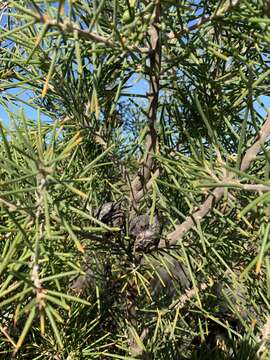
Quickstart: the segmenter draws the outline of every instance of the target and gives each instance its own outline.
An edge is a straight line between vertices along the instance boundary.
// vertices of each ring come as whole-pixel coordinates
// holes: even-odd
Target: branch
[[[255,159],[257,154],[260,150],[270,133],[270,114],[269,114],[262,128],[259,132],[257,141],[247,150],[245,156],[243,157],[240,169],[241,171],[245,171],[250,165],[251,162]]]
[[[209,195],[205,201],[195,213],[187,217],[187,218],[181,225],[177,226],[175,230],[169,234],[165,240],[161,240],[159,244],[159,248],[165,247],[167,245],[174,245],[192,228],[196,226],[198,221],[200,221],[203,217],[207,215],[216,203],[221,199],[224,194],[225,188],[216,188],[213,193]]]
[[[261,184],[241,184],[240,182],[236,181],[231,183],[228,183],[226,187],[234,188],[236,190],[243,190],[251,192],[261,192],[265,193],[266,192],[270,192],[270,186]]]
[[[270,185],[256,184],[242,184],[239,180],[235,180],[231,182],[229,182],[225,184],[221,182],[220,183],[218,182],[214,184],[210,185],[206,185],[210,188],[216,187],[214,188],[227,188],[235,190],[243,190],[251,192],[269,192],[270,190]],[[203,187],[207,187],[205,186],[203,186]]]
[[[196,212],[187,217],[185,221],[182,224],[178,225],[174,231],[168,234],[166,240],[161,240],[159,244],[159,248],[165,247],[169,245],[174,245],[191,229],[197,225],[197,223],[205,217],[219,200],[223,197],[225,190],[224,188],[216,187],[212,193],[208,196],[204,202]],[[240,167],[241,171],[247,170],[251,163],[255,158],[257,154],[260,150],[270,133],[270,114],[269,114],[263,126],[259,133],[259,137],[257,141],[247,150],[244,156]],[[262,189],[269,191],[262,185],[243,185],[243,189],[250,191],[262,191]],[[233,179],[233,175],[230,174],[222,180],[225,182]]]
[[[56,20],[51,19],[46,16],[38,17],[39,22],[46,24],[50,27],[56,27],[62,32],[66,34],[73,34],[77,33],[78,37],[85,40],[92,41],[96,43],[103,44],[113,49],[118,49],[120,48],[118,44],[111,40],[111,37],[106,37],[102,36],[95,32],[90,32],[82,29],[77,25],[69,21],[65,21],[62,23]],[[129,51],[136,51],[142,53],[146,53],[149,51],[148,48],[131,47],[125,46],[122,40],[121,43],[122,47],[121,50],[125,49]]]
[[[153,155],[156,151],[157,143],[157,135],[155,127],[157,119],[157,113],[159,102],[160,79],[161,59],[161,48],[159,24],[161,6],[159,1],[158,1],[155,8],[155,16],[151,24],[148,32],[150,36],[150,43],[148,51],[149,52],[150,68],[149,90],[148,99],[149,103],[148,114],[148,125],[149,129],[147,134],[145,147],[146,152],[137,175],[131,185],[131,198],[132,208],[136,209],[138,204],[144,193],[147,189],[145,187],[151,177],[151,173],[153,165]]]
[[[188,290],[187,291],[186,289],[185,294],[181,295],[179,300],[178,303],[178,308],[181,309],[186,305],[187,301],[188,301],[196,295],[197,289],[193,288]],[[201,283],[203,284],[199,285],[199,290],[202,291],[206,290],[210,285],[207,283]]]
[[[197,289],[193,288],[191,289],[185,290],[184,294],[180,296],[179,300],[175,303],[171,304],[166,312],[167,313],[171,311],[172,311],[172,309],[176,308],[179,310],[183,309],[186,305],[188,301],[192,299],[196,295],[197,291]],[[134,355],[138,356],[142,354],[143,354],[143,350],[141,346],[140,347],[137,341],[133,346],[132,350]],[[149,333],[149,324],[148,327],[145,327],[142,332],[140,336],[141,343],[148,335]],[[200,284],[198,288],[199,291],[203,291],[210,287],[212,283],[208,283],[204,282],[205,283]]]
[[[259,184],[241,184],[241,188],[246,191],[255,192],[269,192],[270,190],[270,186]]]
[[[143,196],[145,191],[147,191],[147,186],[151,186],[151,174],[153,166],[153,156],[156,151],[157,143],[157,135],[155,127],[157,118],[157,113],[159,101],[160,78],[161,60],[161,46],[159,25],[161,9],[161,0],[156,0],[155,3],[154,17],[151,22],[149,30],[150,42],[149,46],[150,74],[149,82],[150,82],[148,99],[149,103],[148,114],[148,127],[149,131],[146,138],[145,155],[137,175],[131,184],[131,192],[130,196],[131,204],[131,214],[135,212],[140,201]],[[130,323],[135,329],[137,324],[136,313],[136,300],[137,294],[133,292],[133,284],[129,283],[130,295],[128,309],[128,316]],[[138,353],[136,337],[130,328],[129,333],[129,345],[131,355]]]
[[[144,187],[144,188],[139,191],[135,192],[133,196],[133,201],[138,204],[143,197],[145,192],[150,191],[152,187],[153,181],[157,178],[158,178],[160,171],[158,170],[156,170],[152,175],[150,179]]]
[[[107,37],[104,37],[94,32],[90,32],[83,30],[78,26],[77,25],[72,23],[73,22],[66,21],[63,23],[61,23],[56,20],[51,20],[44,16],[40,18],[40,21],[45,24],[52,27],[56,27],[61,31],[66,34],[73,34],[77,32],[79,37],[88,40],[92,41],[96,43],[102,43],[112,48],[118,47],[116,45],[116,44]]]

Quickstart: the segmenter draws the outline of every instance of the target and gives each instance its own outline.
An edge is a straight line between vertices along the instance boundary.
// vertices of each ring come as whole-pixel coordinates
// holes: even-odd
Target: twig
[[[19,211],[27,215],[30,215],[30,217],[33,217],[33,213],[29,210],[25,208],[22,207],[19,203],[17,204],[16,205],[11,202],[7,200],[2,197],[0,197],[0,203],[2,203],[7,207],[10,212]]]
[[[186,303],[196,295],[197,289],[193,288],[192,289],[186,290],[184,294],[180,296],[179,300],[175,303],[173,303],[173,307],[171,306],[169,307],[168,312],[172,310],[173,308],[177,308],[180,310],[185,307]],[[138,344],[134,344],[133,350],[133,354],[137,356],[142,354],[143,350]],[[140,340],[143,342],[144,339],[148,336],[149,332],[149,327],[145,327],[142,332],[140,336]],[[209,283],[203,283],[199,285],[199,291],[203,291],[210,287],[212,285]]]
[[[270,186],[259,184],[241,184],[241,188],[244,190],[248,191],[261,192],[269,192],[270,190]]]
[[[198,221],[200,221],[203,217],[207,215],[216,203],[221,199],[224,194],[224,188],[216,188],[207,198],[197,211],[193,214],[187,217],[187,218],[181,225],[177,226],[175,230],[169,234],[165,240],[162,239],[159,244],[159,248],[163,248],[167,245],[174,245],[192,228],[196,226]]]
[[[51,19],[46,16],[43,16],[38,19],[41,23],[47,24],[50,27],[56,27],[62,32],[66,34],[73,34],[77,33],[79,38],[97,43],[103,44],[113,49],[120,49],[119,44],[111,40],[111,36],[107,37],[101,35],[95,32],[90,32],[82,29],[77,25],[69,21],[65,21],[62,23],[56,20]],[[136,51],[140,53],[147,53],[149,49],[145,48],[140,48],[135,46],[133,47],[127,46],[125,47],[121,41],[121,51],[123,48],[128,51]]]
[[[44,16],[40,18],[40,22],[46,24],[51,27],[56,27],[61,31],[64,33],[69,34],[73,34],[77,32],[79,37],[88,40],[98,43],[102,43],[112,48],[118,47],[116,45],[116,44],[107,37],[104,37],[94,32],[89,32],[81,29],[80,27],[73,23],[68,21],[61,23],[59,21],[50,19]]]
[[[181,295],[180,300],[179,298],[178,305],[179,309],[182,309],[184,307],[188,300],[189,300],[196,295],[197,290],[193,288],[185,291],[185,294]],[[203,290],[207,289],[210,285],[206,283],[202,283],[199,287],[199,290],[203,291]]]
[[[221,18],[226,14],[235,8],[240,4],[241,0],[230,0],[228,6],[224,9],[223,9],[219,12],[215,13],[212,15],[206,15],[202,17],[194,24],[188,27],[183,29],[177,33],[175,34],[171,33],[169,36],[170,39],[179,38],[179,36],[182,36],[187,34],[194,30],[196,30],[200,28],[205,24],[212,21],[217,20]]]
[[[227,188],[235,190],[243,190],[251,192],[269,192],[270,190],[270,185],[256,184],[243,184],[238,180],[234,180],[231,182],[229,182],[225,184],[224,183],[220,183],[218,182],[212,185],[208,185],[207,187],[223,188]],[[202,185],[202,187],[206,187],[204,186]]]
[[[31,257],[31,280],[33,283],[34,289],[35,295],[36,293],[37,303],[40,310],[44,304],[42,300],[43,296],[43,291],[42,284],[40,278],[39,258],[40,246],[40,242],[45,236],[44,211],[45,213],[44,204],[44,200],[46,189],[46,178],[47,174],[41,168],[37,175],[36,179],[37,183],[36,198],[36,219],[38,220],[39,228],[39,236],[37,236],[34,248],[34,251]]]
[[[244,171],[249,167],[251,163],[255,158],[257,154],[260,150],[269,135],[270,131],[270,116],[269,114],[266,120],[266,121],[261,129],[258,134],[258,139],[246,152],[242,160],[240,170]]]
[[[16,348],[16,344],[9,335],[5,328],[4,329],[1,325],[0,328],[0,330],[11,344],[15,347],[13,348]]]
[[[2,203],[8,207],[9,211],[12,211],[10,212],[18,210],[18,206],[17,206],[14,204],[8,201],[1,197],[0,198],[0,203]]]
[[[150,27],[149,32],[151,39],[151,46],[148,52],[153,55],[150,58],[150,68],[154,70],[150,76],[149,107],[148,115],[149,123],[149,133],[146,140],[146,155],[142,163],[138,174],[132,183],[131,188],[132,207],[136,209],[137,205],[143,196],[144,192],[148,190],[145,185],[148,183],[151,173],[153,162],[153,156],[156,146],[157,136],[155,128],[155,125],[157,114],[159,91],[160,64],[161,62],[161,49],[159,43],[159,29],[152,24]],[[241,0],[230,0],[229,4],[225,9],[221,9],[221,11],[216,13],[211,16],[204,16],[195,24],[186,29],[184,29],[179,33],[172,36],[177,37],[187,33],[200,27],[207,22],[223,17],[227,13],[239,5]]]

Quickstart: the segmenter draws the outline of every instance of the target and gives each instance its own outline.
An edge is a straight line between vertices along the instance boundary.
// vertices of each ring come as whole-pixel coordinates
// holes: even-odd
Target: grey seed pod
[[[119,202],[107,202],[109,203],[105,203],[99,207],[95,210],[94,215],[97,219],[110,226],[119,227],[123,225],[124,220],[124,216],[123,212],[121,208],[121,203]]]
[[[150,216],[146,214],[140,215],[132,219],[130,223],[129,230],[130,235],[135,238],[134,247],[134,251],[143,251],[148,249],[153,246],[157,246],[159,242],[160,237],[161,227],[160,221],[157,214],[154,216],[152,225],[150,222]]]

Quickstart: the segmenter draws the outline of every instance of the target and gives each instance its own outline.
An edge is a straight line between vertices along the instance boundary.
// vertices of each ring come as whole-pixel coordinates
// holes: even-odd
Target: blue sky
[[[37,109],[29,105],[27,105],[31,99],[29,95],[27,93],[21,94],[21,89],[12,89],[7,92],[7,94],[14,95],[20,94],[17,96],[24,102],[10,102],[6,101],[5,104],[8,108],[10,112],[15,113],[20,113],[18,112],[23,108],[27,118],[32,119],[36,119],[37,117]],[[7,110],[0,103],[0,120],[2,120],[6,125],[9,124],[9,114]],[[46,122],[50,122],[51,118],[47,116],[43,113],[41,113],[41,120]]]

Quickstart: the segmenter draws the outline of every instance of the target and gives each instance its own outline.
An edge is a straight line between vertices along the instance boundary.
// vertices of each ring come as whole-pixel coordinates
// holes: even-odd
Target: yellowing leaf
[[[90,111],[91,113],[95,113],[96,118],[98,118],[99,117],[100,109],[99,107],[97,94],[96,90],[94,90],[92,95],[90,107]]]

